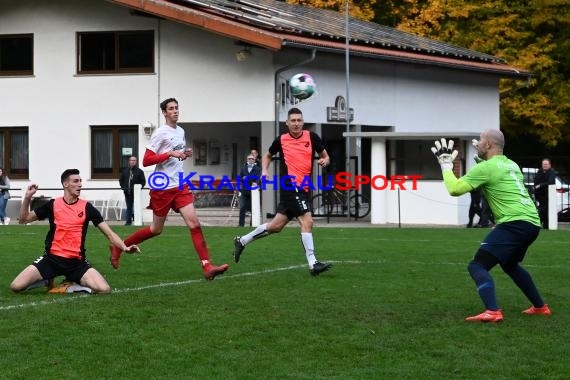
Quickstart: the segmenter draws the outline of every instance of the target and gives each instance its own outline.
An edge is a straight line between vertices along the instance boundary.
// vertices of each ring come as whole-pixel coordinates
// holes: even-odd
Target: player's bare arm
[[[38,184],[30,184],[26,190],[20,209],[19,224],[25,224],[33,222],[39,219],[38,218],[34,211],[30,211],[30,203],[31,199],[38,189]]]
[[[124,242],[116,233],[112,231],[110,227],[106,222],[102,222],[97,226],[101,232],[105,235],[111,244],[125,252],[132,253],[140,253],[140,248],[136,245],[126,246]]]
[[[320,159],[319,157],[318,163],[321,167],[325,167],[329,165],[330,163],[330,158],[325,148],[319,155]]]

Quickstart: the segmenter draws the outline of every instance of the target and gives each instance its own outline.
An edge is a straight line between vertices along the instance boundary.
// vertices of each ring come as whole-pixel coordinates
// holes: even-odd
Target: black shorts
[[[83,276],[91,266],[85,259],[71,259],[49,254],[45,254],[35,260],[32,265],[36,267],[42,276],[43,279],[50,279],[61,275],[65,275],[66,279],[74,282],[79,283]]]
[[[278,204],[276,212],[285,215],[290,219],[303,215],[310,211],[309,192],[302,189],[296,189],[294,190],[282,190],[280,194],[281,196],[280,203]]]

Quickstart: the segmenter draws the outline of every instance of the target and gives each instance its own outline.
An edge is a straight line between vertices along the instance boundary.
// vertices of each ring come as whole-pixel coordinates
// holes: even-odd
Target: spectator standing
[[[244,228],[246,212],[251,212],[252,207],[251,202],[251,190],[255,183],[259,183],[262,171],[260,166],[258,166],[255,162],[256,157],[250,153],[247,157],[247,162],[242,167],[240,171],[241,186],[240,195],[240,205],[239,220],[238,225]]]
[[[470,201],[469,215],[468,213],[469,218],[468,223],[466,227],[469,228],[473,227],[473,221],[476,214],[479,218],[481,221],[481,210],[482,212],[481,203],[481,199],[482,197],[480,189],[475,189],[470,192],[471,202]]]
[[[146,178],[144,173],[138,166],[138,162],[137,157],[131,156],[129,159],[129,166],[121,171],[119,183],[124,193],[126,205],[126,221],[125,225],[131,225],[133,220],[134,214],[133,206],[134,202],[134,184],[140,184],[143,188],[146,184]]]
[[[482,193],[481,196],[481,210],[480,219],[478,223],[475,227],[480,228],[486,228],[491,227],[495,224],[494,219],[491,208],[490,208],[488,203],[484,195]]]
[[[0,225],[8,225],[10,222],[10,218],[6,214],[6,209],[8,201],[11,197],[9,192],[10,186],[10,179],[5,173],[3,168],[0,168]]]
[[[260,158],[258,150],[254,149],[251,149],[249,154],[254,156],[254,161],[257,166],[261,167],[261,158]]]
[[[548,187],[555,184],[556,176],[557,175],[555,171],[552,167],[551,162],[549,158],[544,158],[542,161],[542,166],[535,175],[534,182],[534,190],[535,200],[537,201],[538,205],[537,204],[541,224],[544,229],[548,229],[548,224],[549,220],[548,215]]]

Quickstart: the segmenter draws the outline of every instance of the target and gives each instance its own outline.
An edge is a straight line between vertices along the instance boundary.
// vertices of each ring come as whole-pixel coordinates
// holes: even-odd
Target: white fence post
[[[549,185],[548,188],[548,230],[558,230],[558,213],[557,198],[556,185]]]
[[[140,184],[135,184],[134,187],[134,194],[133,192],[134,198],[133,208],[134,218],[134,225],[137,226],[142,226],[143,224],[143,218],[142,195],[142,185]]]
[[[260,202],[261,204],[260,190],[258,186],[253,186],[257,188],[251,190],[251,221],[252,227],[258,227],[261,223],[261,207]]]

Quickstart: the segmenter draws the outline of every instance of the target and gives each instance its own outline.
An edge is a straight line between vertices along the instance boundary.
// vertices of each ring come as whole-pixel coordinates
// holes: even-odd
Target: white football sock
[[[72,283],[67,289],[66,292],[69,293],[87,293],[91,294],[92,293],[92,289],[88,287],[84,286],[81,285],[76,283]]]
[[[268,223],[265,223],[257,227],[251,232],[241,237],[241,244],[246,245],[252,241],[255,240],[262,238],[268,235],[267,228]]]
[[[313,236],[311,232],[304,232],[306,233],[301,233],[301,239],[303,246],[305,250],[305,254],[310,268],[312,269],[317,260],[314,254],[314,247]]]

